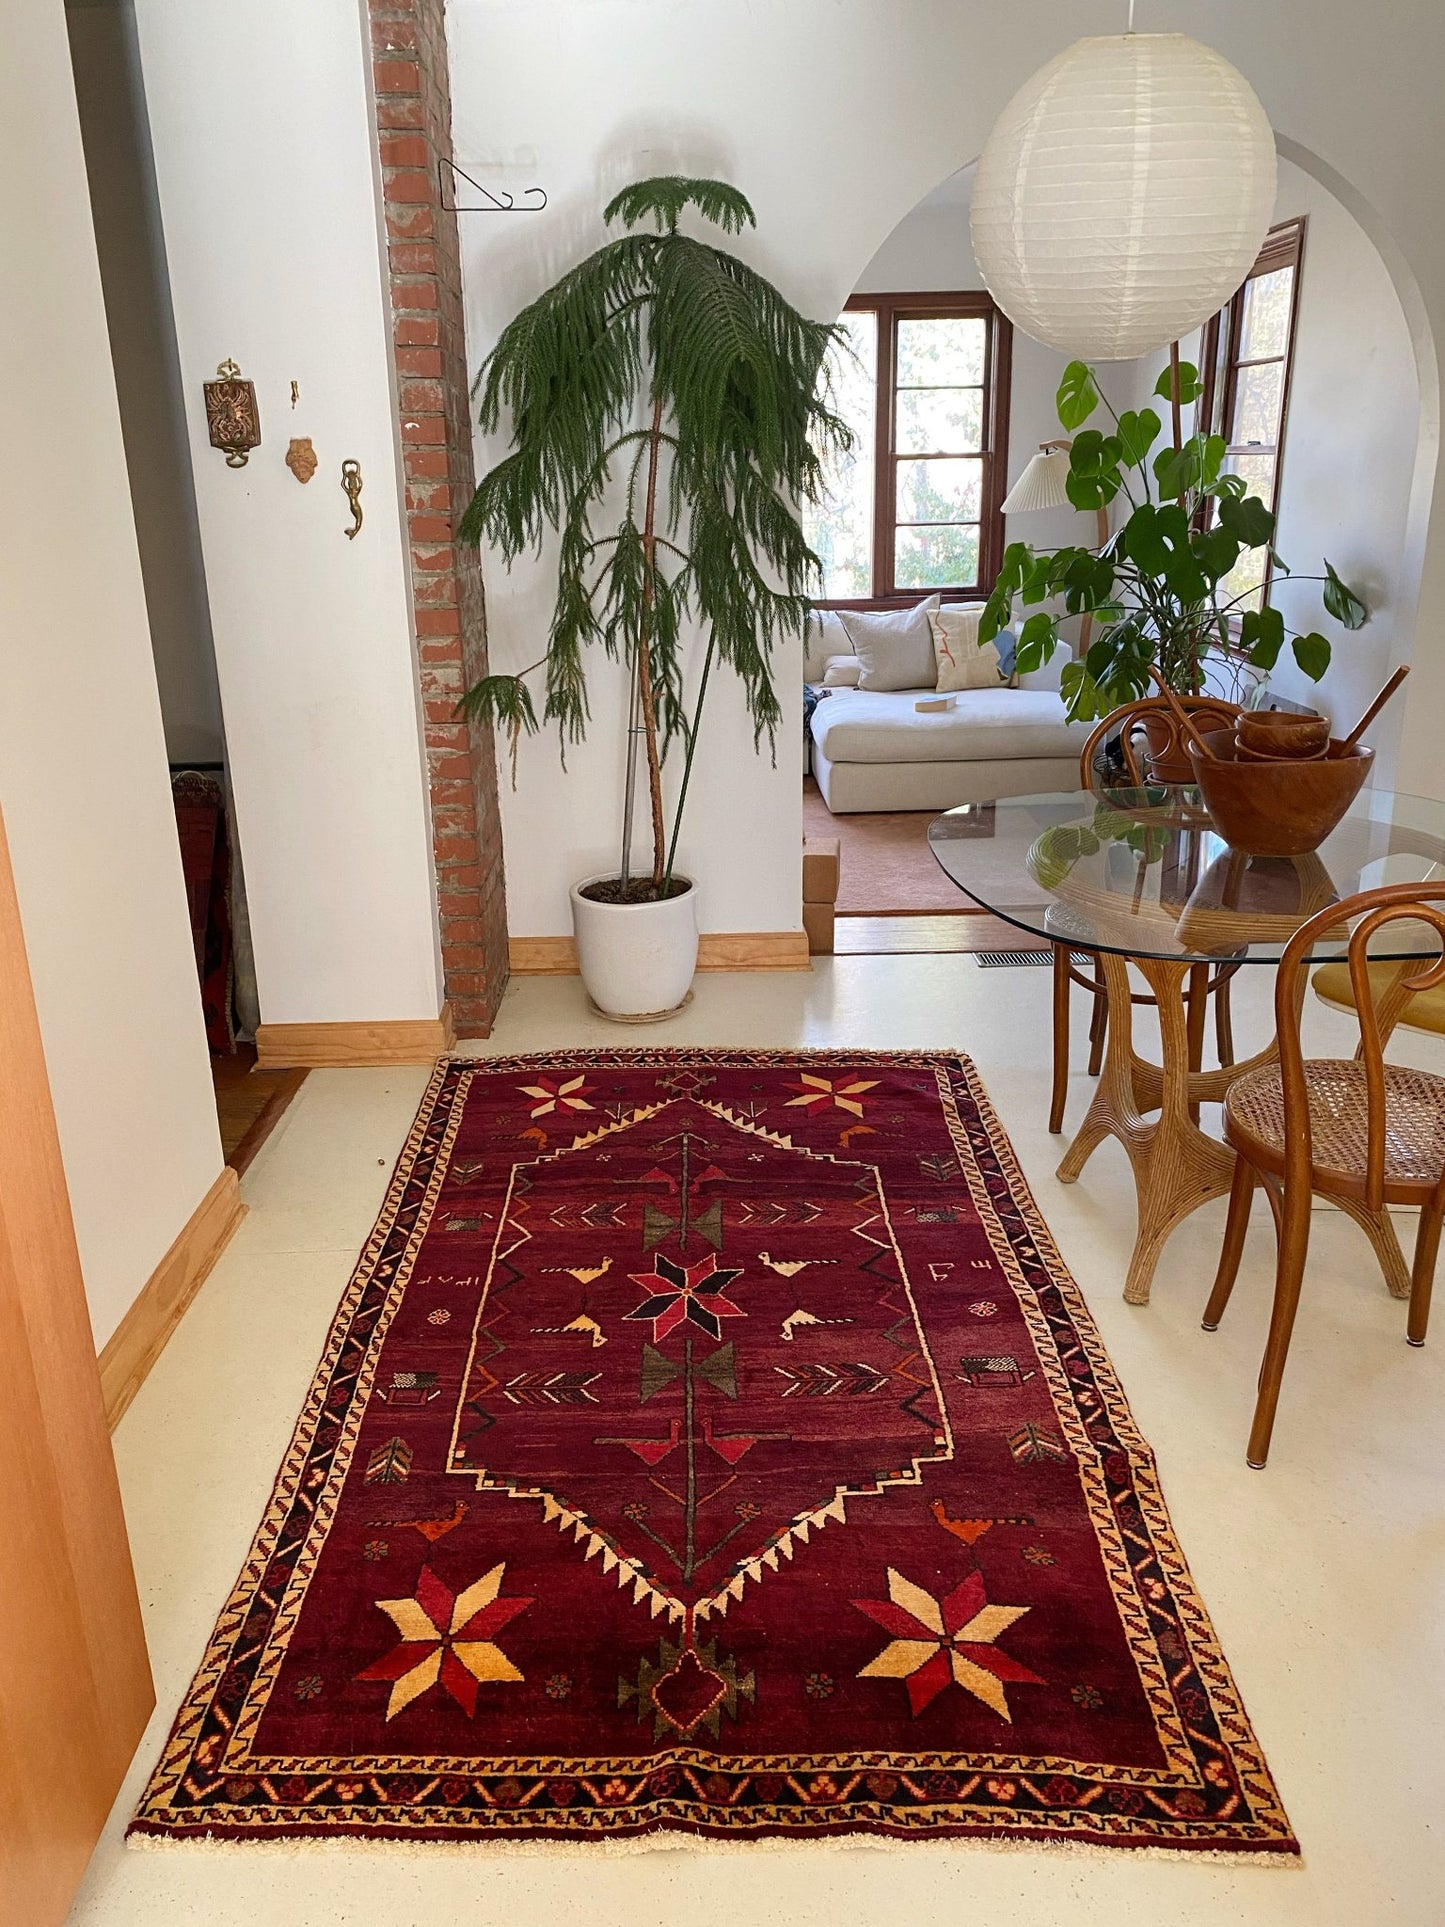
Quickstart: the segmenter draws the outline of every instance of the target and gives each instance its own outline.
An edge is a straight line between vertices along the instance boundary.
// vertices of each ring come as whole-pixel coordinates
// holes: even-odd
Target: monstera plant
[[[1088,614],[1096,631],[1082,658],[1065,664],[1060,683],[1071,719],[1093,720],[1151,691],[1151,664],[1181,697],[1204,692],[1206,659],[1221,656],[1269,671],[1288,640],[1301,671],[1317,682],[1330,664],[1331,644],[1321,632],[1291,630],[1278,609],[1258,605],[1261,569],[1247,570],[1244,588],[1231,587],[1242,557],[1261,551],[1279,575],[1293,574],[1274,547],[1275,515],[1240,475],[1226,470],[1226,441],[1218,434],[1175,435],[1159,447],[1164,423],[1152,406],[1116,413],[1101,393],[1093,368],[1078,360],[1068,366],[1057,394],[1058,420],[1073,436],[1066,487],[1074,507],[1098,510],[1122,498],[1129,511],[1103,546],[1038,551],[1023,543],[1010,543],[980,625],[980,640],[989,640],[1014,620],[1016,604],[1031,610],[1020,626],[1016,661],[1021,670],[1034,669],[1053,655],[1064,615]],[[1322,608],[1348,630],[1357,630],[1368,618],[1365,604],[1326,560],[1323,574],[1293,578],[1322,583]],[[1184,361],[1161,375],[1155,393],[1170,404],[1189,405],[1203,392],[1196,368]],[[1083,427],[1102,405],[1111,424],[1107,430]]]
[[[661,1015],[684,999],[696,959],[697,931],[691,882],[676,871],[679,834],[707,696],[716,668],[737,677],[759,745],[782,717],[770,666],[777,645],[802,633],[817,565],[797,513],[820,494],[823,457],[849,433],[818,389],[820,366],[837,329],[805,318],[751,265],[680,225],[688,213],[732,235],[756,224],[749,201],[727,182],[667,176],[641,181],[617,194],[603,216],[626,230],[565,274],[506,327],[478,377],[482,428],[511,423],[511,449],[482,480],[458,530],[464,540],[488,539],[508,564],[556,531],[556,599],[544,651],[526,670],[483,678],[463,698],[462,711],[518,737],[540,727],[531,681],[542,681],[542,720],[556,723],[564,743],[583,739],[589,719],[586,655],[594,649],[626,675],[630,691],[624,819],[616,869],[573,886],[573,915],[583,976],[597,1006],[615,1017]],[[633,799],[640,746],[651,830],[650,861],[633,867]],[[662,763],[672,747],[681,748],[681,776],[668,811]],[[685,676],[690,644],[701,653],[690,691]]]

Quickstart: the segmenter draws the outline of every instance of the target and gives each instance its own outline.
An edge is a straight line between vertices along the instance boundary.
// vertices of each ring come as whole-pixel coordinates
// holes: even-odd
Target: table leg
[[[1106,1137],[1117,1137],[1129,1155],[1137,1191],[1138,1230],[1123,1292],[1128,1303],[1147,1304],[1157,1259],[1175,1226],[1201,1205],[1231,1188],[1233,1153],[1199,1129],[1190,1112],[1200,1101],[1220,1098],[1229,1081],[1256,1062],[1227,1071],[1202,1073],[1192,1068],[1195,1041],[1185,1010],[1184,989],[1192,966],[1169,961],[1134,959],[1157,999],[1162,1048],[1160,1065],[1153,1066],[1134,1053],[1128,964],[1124,958],[1106,953],[1102,959],[1109,1003],[1107,1048],[1101,1081],[1091,1106],[1057,1173],[1061,1182],[1075,1182],[1093,1151]]]

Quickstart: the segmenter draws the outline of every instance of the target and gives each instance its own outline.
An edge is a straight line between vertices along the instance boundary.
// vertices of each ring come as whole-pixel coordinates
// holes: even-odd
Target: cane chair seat
[[[1306,1060],[1303,1065],[1309,1109],[1312,1165],[1320,1187],[1356,1191],[1363,1185],[1367,1166],[1368,1108],[1365,1065],[1358,1060]],[[1409,1066],[1384,1064],[1386,1189],[1433,1191],[1445,1168],[1445,1078]],[[1237,1146],[1244,1137],[1247,1152],[1257,1147],[1266,1161],[1282,1168],[1286,1141],[1285,1108],[1280,1069],[1272,1063],[1243,1076],[1229,1088],[1224,1105],[1227,1135]]]

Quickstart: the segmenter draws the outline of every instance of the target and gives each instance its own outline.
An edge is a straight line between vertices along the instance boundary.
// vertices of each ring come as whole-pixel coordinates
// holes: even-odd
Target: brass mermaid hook
[[[361,529],[363,521],[363,513],[360,503],[362,476],[359,461],[348,457],[342,463],[341,484],[348,497],[354,519],[352,526],[345,531],[348,539],[353,539]]]

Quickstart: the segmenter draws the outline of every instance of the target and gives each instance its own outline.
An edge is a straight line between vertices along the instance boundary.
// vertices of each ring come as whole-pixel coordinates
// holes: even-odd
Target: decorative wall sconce
[[[363,513],[360,503],[362,484],[362,475],[359,462],[353,458],[343,460],[341,471],[341,485],[348,498],[354,520],[352,526],[344,531],[349,539],[354,539],[362,527]]]
[[[218,365],[217,378],[203,384],[210,444],[225,452],[228,466],[238,468],[246,464],[250,449],[260,444],[259,413],[254,383],[242,378],[237,364],[229,358]]]
[[[318,460],[310,437],[291,438],[284,461],[297,480],[303,484],[308,483],[316,471]]]

